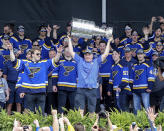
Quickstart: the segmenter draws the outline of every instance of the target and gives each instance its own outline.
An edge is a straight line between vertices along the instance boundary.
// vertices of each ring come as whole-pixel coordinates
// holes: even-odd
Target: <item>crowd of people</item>
[[[71,36],[71,22],[67,23],[66,28],[66,32],[59,33],[60,27],[56,25],[51,26],[41,25],[38,30],[37,39],[31,40],[25,35],[25,27],[21,25],[18,26],[16,32],[14,32],[14,24],[6,24],[3,28],[3,32],[0,37],[0,107],[6,109],[8,114],[12,114],[13,104],[16,103],[16,111],[21,112],[27,109],[34,112],[40,108],[43,115],[47,114],[51,114],[51,108],[57,109],[59,113],[64,113],[63,107],[70,109],[79,109],[82,116],[87,112],[91,114],[95,112],[99,113],[102,107],[108,110],[115,108],[121,111],[133,112],[135,115],[139,109],[140,111],[142,104],[145,109],[152,107],[157,110],[164,111],[164,96],[162,92],[164,87],[163,76],[163,69],[159,60],[164,54],[163,46],[164,40],[164,18],[160,16],[161,17],[153,17],[149,25],[143,25],[142,32],[142,36],[128,24],[124,27],[125,33],[120,36],[116,34],[108,38],[101,36],[95,36],[91,39],[81,38],[75,36]],[[153,29],[153,24],[158,21],[161,25],[155,29]],[[106,28],[104,23],[102,28]]]
[[[99,126],[99,122],[100,116],[98,115],[96,115],[96,119],[94,123],[90,129],[86,129],[85,125],[79,122],[80,123],[74,123],[74,125],[73,126],[67,117],[66,117],[62,114],[60,118],[58,118],[57,111],[58,110],[52,110],[51,112],[53,119],[52,126],[40,127],[39,122],[36,118],[33,122],[35,124],[36,130],[37,131],[65,131],[65,127],[68,131],[103,131],[111,130],[110,131],[116,130],[117,131],[122,131],[122,129],[121,129],[115,125],[113,125],[110,119],[110,117],[109,112],[105,112],[107,121],[107,127],[101,127]],[[149,108],[146,113],[147,113],[149,124],[151,128],[152,131],[162,131],[162,126],[160,125],[155,125],[155,122],[154,122],[158,114],[157,113],[155,114],[153,110],[153,108]],[[13,131],[32,131],[33,129],[31,125],[22,125],[21,122],[15,119],[14,122]],[[131,131],[135,131],[144,130],[140,128],[139,128],[135,122],[134,122],[129,126],[129,130]]]

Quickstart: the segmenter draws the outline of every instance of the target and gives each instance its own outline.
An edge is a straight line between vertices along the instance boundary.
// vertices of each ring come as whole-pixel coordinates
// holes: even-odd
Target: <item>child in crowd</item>
[[[5,79],[3,77],[2,79],[3,71],[4,70],[0,69],[0,108],[4,108],[6,101],[8,101],[9,98],[9,94],[8,85]]]

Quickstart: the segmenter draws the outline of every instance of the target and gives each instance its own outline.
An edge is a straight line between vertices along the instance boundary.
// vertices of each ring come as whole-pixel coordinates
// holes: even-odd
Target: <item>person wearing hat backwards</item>
[[[24,26],[20,25],[19,27],[18,25],[16,38],[18,42],[18,47],[21,52],[20,53],[22,54],[19,55],[19,59],[26,59],[26,51],[27,49],[31,49],[32,47],[32,41],[25,36],[25,31]]]
[[[134,64],[133,71],[133,89],[132,87],[133,95],[134,110],[134,114],[137,114],[137,111],[141,109],[141,102],[142,100],[145,109],[147,110],[150,106],[150,94],[152,90],[153,86],[154,88],[155,77],[153,73],[153,68],[145,59],[145,55],[143,49],[139,49],[137,53],[138,63],[136,64]]]
[[[80,108],[80,112],[82,116],[83,116],[85,105],[85,101],[87,101],[88,105],[88,109],[89,113],[93,113],[95,112],[96,104],[97,85],[97,81],[99,70],[99,68],[101,64],[101,62],[103,62],[108,55],[109,53],[110,47],[110,43],[113,39],[113,37],[110,37],[104,53],[97,58],[93,59],[93,54],[91,50],[87,49],[84,54],[84,58],[83,58],[76,54],[73,50],[72,42],[70,37],[68,37],[69,39],[69,50],[71,55],[75,60],[77,63],[78,80],[77,85],[77,93],[75,99],[75,108],[78,109]]]

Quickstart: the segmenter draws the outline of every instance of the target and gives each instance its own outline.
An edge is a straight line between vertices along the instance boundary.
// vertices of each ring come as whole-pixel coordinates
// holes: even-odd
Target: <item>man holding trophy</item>
[[[109,39],[104,53],[97,58],[94,59],[93,56],[93,52],[87,48],[84,53],[84,58],[81,57],[73,51],[73,47],[72,44],[71,39],[68,35],[69,41],[69,45],[68,43],[70,53],[77,63],[78,80],[77,85],[77,93],[75,99],[75,108],[80,110],[81,115],[83,116],[85,105],[86,100],[88,104],[88,111],[89,113],[93,113],[95,112],[96,104],[97,86],[97,81],[99,72],[99,68],[102,62],[105,60],[109,53],[111,46],[110,48],[110,43],[113,39],[112,34],[110,29],[110,33],[107,33],[107,31],[104,31],[96,26],[95,28],[93,23],[89,23],[85,21],[76,21],[76,20],[72,22],[72,35],[77,35],[81,37],[82,36],[88,38],[92,36],[92,32],[93,34],[95,33],[101,35],[108,34],[108,37]]]

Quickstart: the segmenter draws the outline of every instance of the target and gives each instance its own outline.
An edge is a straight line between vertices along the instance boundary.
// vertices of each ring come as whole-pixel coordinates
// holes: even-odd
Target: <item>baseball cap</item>
[[[127,25],[126,27],[125,25],[125,30],[132,30],[132,28],[131,27]]]
[[[143,49],[139,49],[137,52],[137,54],[144,54],[144,50]]]
[[[130,52],[132,50],[128,47],[125,47],[124,51],[126,52],[124,53]]]
[[[84,52],[85,55],[87,53],[92,54],[93,53],[92,50],[87,48]]]
[[[18,26],[17,30],[20,32],[24,32],[24,26],[20,25],[21,26]]]
[[[7,40],[11,39],[10,38],[10,36],[6,34],[4,34],[2,38],[2,39]]]
[[[152,57],[154,55],[159,56],[158,51],[157,53],[156,51],[152,53]]]

